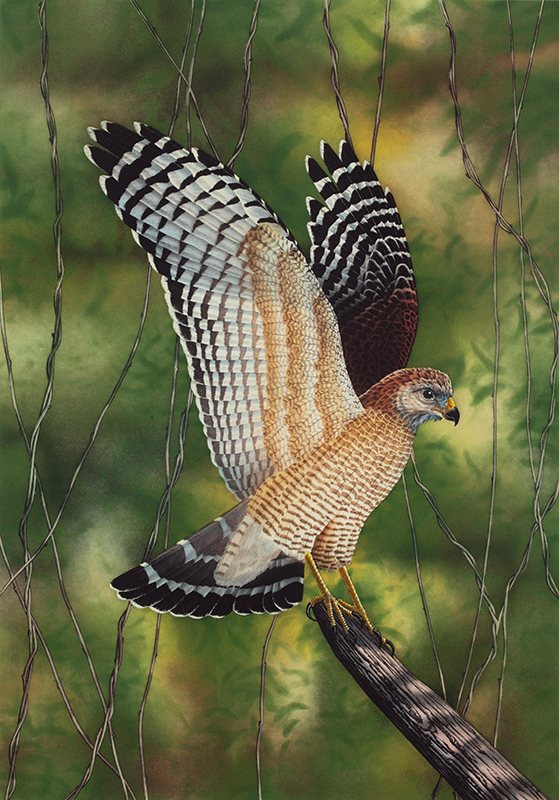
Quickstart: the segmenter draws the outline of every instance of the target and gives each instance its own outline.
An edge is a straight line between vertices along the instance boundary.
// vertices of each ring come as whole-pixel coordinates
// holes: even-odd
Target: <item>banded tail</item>
[[[223,618],[233,611],[241,615],[269,613],[276,614],[300,603],[303,596],[304,563],[280,552],[269,537],[258,546],[259,532],[253,523],[244,501],[188,538],[179,542],[159,555],[115,578],[111,584],[121,598],[139,607],[149,607],[160,613],[169,612],[175,616]],[[235,578],[220,577],[219,570],[228,552],[234,535],[243,526],[250,528],[241,538],[235,557],[245,561],[245,570],[235,586]],[[276,554],[269,555],[271,545]]]

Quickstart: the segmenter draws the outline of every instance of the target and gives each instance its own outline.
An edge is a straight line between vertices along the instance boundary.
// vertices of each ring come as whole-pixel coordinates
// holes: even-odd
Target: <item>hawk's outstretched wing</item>
[[[193,387],[213,460],[231,490],[239,499],[249,497],[268,476],[298,461],[362,410],[347,375],[335,315],[292,237],[271,209],[228,169],[200,150],[188,150],[146,125],[136,124],[136,133],[113,123],[103,123],[102,129],[89,129],[91,138],[105,149],[86,147],[87,157],[109,174],[99,179],[104,192],[115,204],[118,216],[131,227],[136,241],[148,252],[151,265],[159,272],[174,325],[187,356]]]
[[[311,157],[306,158],[308,173],[327,205],[323,205],[314,198],[306,199],[311,221],[308,225],[312,243],[311,265],[337,316],[349,375],[356,392],[360,395],[386,375],[406,366],[414,339],[417,325],[417,297],[411,259],[402,223],[392,193],[383,191],[372,167],[366,162],[361,164],[350,146],[342,140],[337,156],[328,144],[321,142],[321,155],[331,177]]]

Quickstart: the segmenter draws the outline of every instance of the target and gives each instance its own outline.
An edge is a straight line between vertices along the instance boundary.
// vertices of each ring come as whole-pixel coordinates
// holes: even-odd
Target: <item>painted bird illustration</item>
[[[342,140],[338,155],[324,142],[320,153],[327,171],[308,156],[306,169],[325,203],[309,197],[311,252],[309,265],[291,234],[266,203],[229,169],[199,149],[187,150],[149,126],[136,123],[134,132],[112,122],[87,132],[99,147],[85,146],[87,157],[105,172],[100,185],[160,276],[173,323],[186,355],[192,385],[212,459],[239,504],[196,533],[113,580],[112,585],[120,597],[136,605],[180,616],[223,617],[230,613],[278,613],[302,602],[305,563],[318,581],[332,621],[343,620],[344,607],[356,609],[370,623],[347,573],[364,521],[396,484],[409,458],[416,430],[425,420],[459,420],[448,375],[430,368],[405,369],[417,326],[417,298],[410,253],[392,193],[382,189],[370,164],[359,162],[351,146]],[[350,593],[352,605],[331,597],[318,570],[340,571]]]

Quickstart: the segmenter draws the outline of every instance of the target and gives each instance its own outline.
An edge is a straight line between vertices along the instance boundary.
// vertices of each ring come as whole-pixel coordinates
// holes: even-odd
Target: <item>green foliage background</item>
[[[493,252],[494,214],[465,175],[448,87],[449,37],[436,0],[393,0],[384,101],[375,167],[395,195],[408,234],[420,295],[420,327],[410,364],[435,366],[451,374],[462,417],[459,427],[425,425],[416,438],[417,465],[455,536],[482,566],[489,528],[487,590],[498,611],[531,534],[534,494],[526,432],[526,364],[520,300],[521,270],[518,244],[503,232],[499,236],[497,298],[500,328],[495,506],[490,520],[493,448],[492,402],[495,347]],[[146,280],[146,259],[99,190],[96,171],[82,154],[86,127],[106,118],[129,125],[137,118],[167,131],[174,103],[176,72],[130,3],[109,0],[47,2],[51,104],[56,117],[63,200],[63,339],[56,357],[54,396],[38,442],[36,460],[51,518],[55,517],[96,422],[125,364],[138,328]],[[153,281],[146,325],[133,365],[107,414],[55,532],[65,584],[106,698],[114,661],[117,621],[125,607],[107,586],[112,577],[140,560],[165,486],[165,443],[175,339],[157,280]],[[304,612],[304,605],[280,617],[268,653],[266,716],[262,748],[263,795],[266,800],[429,797],[437,775],[349,680]],[[258,718],[260,656],[270,618],[231,616],[223,621],[165,618],[144,723],[146,766],[151,800],[256,798],[254,751]],[[52,340],[56,259],[53,241],[54,195],[44,107],[39,88],[41,39],[36,4],[2,0],[2,98],[0,137],[2,208],[1,250],[6,327],[19,405],[28,434],[34,427],[45,387],[45,364]],[[253,53],[252,92],[247,140],[234,168],[275,209],[307,249],[304,154],[317,155],[321,137],[334,144],[343,136],[330,83],[330,59],[319,0],[262,0]],[[550,797],[559,797],[558,604],[545,581],[540,534],[536,533],[530,563],[511,591],[506,619],[508,636],[498,743],[503,753]],[[449,0],[448,11],[457,36],[457,78],[466,142],[484,186],[497,199],[513,117],[507,3]],[[408,514],[401,483],[366,524],[351,572],[369,613],[407,666],[438,692],[440,685],[417,586]],[[519,127],[525,236],[557,299],[558,190],[559,3],[547,1]],[[467,660],[479,598],[473,572],[458,549],[446,538],[408,468],[406,472],[424,582],[449,700],[455,704]],[[66,712],[43,650],[39,644],[17,764],[16,798],[63,798],[81,781],[91,755]],[[252,0],[208,0],[194,71],[194,92],[222,159],[227,161],[238,138],[243,85],[243,52],[252,13]],[[377,0],[333,0],[330,23],[340,54],[341,86],[358,155],[369,158],[380,69],[384,3]],[[104,716],[84,654],[64,605],[50,544],[33,562],[32,607],[77,717],[92,742]],[[138,748],[138,713],[150,665],[156,614],[134,609],[127,624],[112,725],[121,766],[137,797],[143,793]],[[210,461],[194,411],[186,440],[186,462],[172,501],[170,540],[182,539],[233,504]],[[0,494],[2,544],[14,570],[24,563],[18,531],[29,479],[29,458],[14,415],[5,368],[0,377],[2,443]],[[28,645],[26,616],[10,587],[0,598],[0,691],[1,775],[7,775],[9,741],[17,724]],[[550,409],[554,344],[551,317],[529,274],[525,285],[532,373],[531,440],[536,460]],[[178,62],[187,29],[189,4],[175,0],[144,0],[142,8]],[[493,737],[503,656],[502,628],[498,654],[477,685],[468,719],[489,739]],[[519,92],[540,3],[511,0]],[[124,797],[120,780],[98,761],[80,798]],[[547,445],[540,504],[544,506],[557,484],[559,438],[553,424]],[[484,606],[468,679],[489,654],[492,628]],[[38,497],[29,518],[29,547],[34,552],[48,532]],[[544,520],[554,564],[557,556],[558,511],[553,507]],[[508,183],[503,213],[517,227],[515,174]],[[177,406],[186,406],[188,380],[181,356]],[[183,111],[173,137],[187,142]],[[207,147],[196,120],[192,143]],[[177,449],[178,415],[172,433],[172,457]],[[112,761],[107,734],[100,751]]]

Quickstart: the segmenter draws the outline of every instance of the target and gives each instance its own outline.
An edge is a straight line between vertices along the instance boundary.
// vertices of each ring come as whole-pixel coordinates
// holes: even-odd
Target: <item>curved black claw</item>
[[[349,612],[353,618],[356,618],[360,621],[361,627],[365,627],[377,640],[380,649],[386,649],[393,657],[395,654],[395,647],[392,641],[384,638],[378,629],[374,626],[370,627],[367,621],[357,609],[349,607],[343,608],[346,604],[341,600],[341,608],[347,613]],[[309,602],[306,607],[306,615],[311,621],[316,622],[318,621],[313,612],[314,606],[312,602]],[[350,631],[344,628],[346,633],[350,633]]]
[[[381,649],[385,649],[393,656],[395,656],[395,647],[391,640],[385,639],[380,633],[380,632],[375,629],[375,633],[378,634],[380,641],[380,645]]]
[[[385,638],[375,626],[369,627],[366,621],[358,610],[354,609],[352,612],[352,616],[360,621],[362,627],[366,627],[373,636],[378,642],[379,648],[387,650],[393,657],[395,654],[395,647],[391,640]]]

